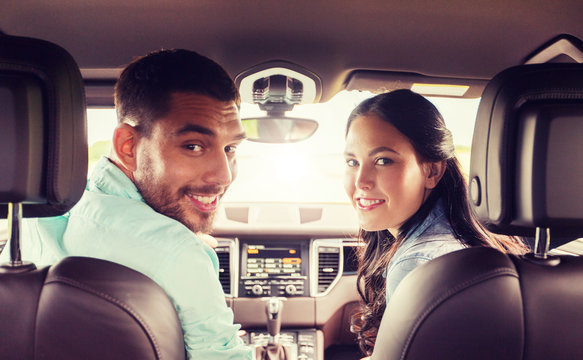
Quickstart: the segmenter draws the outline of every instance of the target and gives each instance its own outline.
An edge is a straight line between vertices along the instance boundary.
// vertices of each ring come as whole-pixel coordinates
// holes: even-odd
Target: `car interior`
[[[583,3],[572,1],[467,2],[459,0],[425,2],[367,1],[167,1],[7,1],[0,13],[0,95],[2,131],[0,135],[0,218],[0,255],[11,260],[0,267],[0,357],[13,359],[179,359],[185,356],[179,320],[167,296],[152,280],[128,268],[98,259],[71,257],[49,267],[32,265],[20,248],[20,218],[54,216],[67,212],[81,196],[94,160],[108,153],[116,118],[112,90],[121,69],[135,58],[159,49],[187,48],[219,62],[233,78],[241,93],[241,118],[249,140],[238,149],[239,174],[223,200],[211,235],[218,239],[219,279],[243,341],[251,346],[264,346],[275,331],[298,360],[363,359],[349,324],[361,301],[357,291],[358,221],[342,187],[344,135],[348,114],[360,101],[378,93],[405,88],[424,95],[439,107],[454,135],[457,157],[465,164],[473,210],[491,231],[525,237],[533,252],[520,258],[485,249],[468,249],[440,257],[412,272],[398,288],[381,324],[372,359],[560,359],[583,358],[581,317],[583,262],[583,180],[583,29],[578,14],[583,13]],[[268,314],[277,305],[277,322]]]

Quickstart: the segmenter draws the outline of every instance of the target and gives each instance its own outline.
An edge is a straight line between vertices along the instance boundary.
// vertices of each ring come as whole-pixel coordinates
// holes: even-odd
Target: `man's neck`
[[[131,181],[135,184],[133,173],[126,168],[121,161],[119,161],[113,152],[108,156],[108,160],[121,170],[130,180]]]

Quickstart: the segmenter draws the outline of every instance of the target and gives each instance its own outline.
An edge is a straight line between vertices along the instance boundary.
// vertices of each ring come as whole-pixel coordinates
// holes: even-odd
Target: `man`
[[[240,99],[233,81],[220,66],[207,58],[186,50],[157,51],[133,62],[122,72],[115,89],[115,101],[119,122],[114,132],[111,156],[100,159],[89,178],[84,195],[68,214],[58,217],[28,221],[23,231],[26,238],[37,238],[35,249],[25,255],[40,265],[71,255],[96,257],[119,263],[144,273],[159,284],[168,294],[174,303],[183,328],[187,353],[193,359],[250,359],[252,354],[237,335],[238,326],[233,325],[233,314],[226,304],[218,276],[218,259],[214,251],[194,233],[209,233],[220,199],[237,174],[235,154],[236,148],[245,137],[238,110]]]

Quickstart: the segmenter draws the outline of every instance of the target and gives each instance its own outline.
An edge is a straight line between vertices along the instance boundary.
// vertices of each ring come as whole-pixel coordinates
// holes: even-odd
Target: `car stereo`
[[[243,296],[257,297],[262,296],[307,296],[308,283],[307,279],[308,267],[308,243],[282,243],[276,242],[271,244],[261,243],[243,243],[241,249],[241,274],[239,284],[239,294]]]

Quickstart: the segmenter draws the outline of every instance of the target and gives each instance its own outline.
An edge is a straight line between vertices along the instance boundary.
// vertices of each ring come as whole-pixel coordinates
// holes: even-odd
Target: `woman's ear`
[[[443,176],[445,172],[447,164],[445,160],[443,161],[433,162],[429,162],[425,163],[426,167],[426,176],[425,189],[431,189],[435,188]]]
[[[136,154],[136,146],[139,138],[139,134],[134,127],[126,123],[121,123],[116,128],[113,135],[113,150],[117,158],[118,162],[123,168],[124,173],[132,173],[137,169]]]

